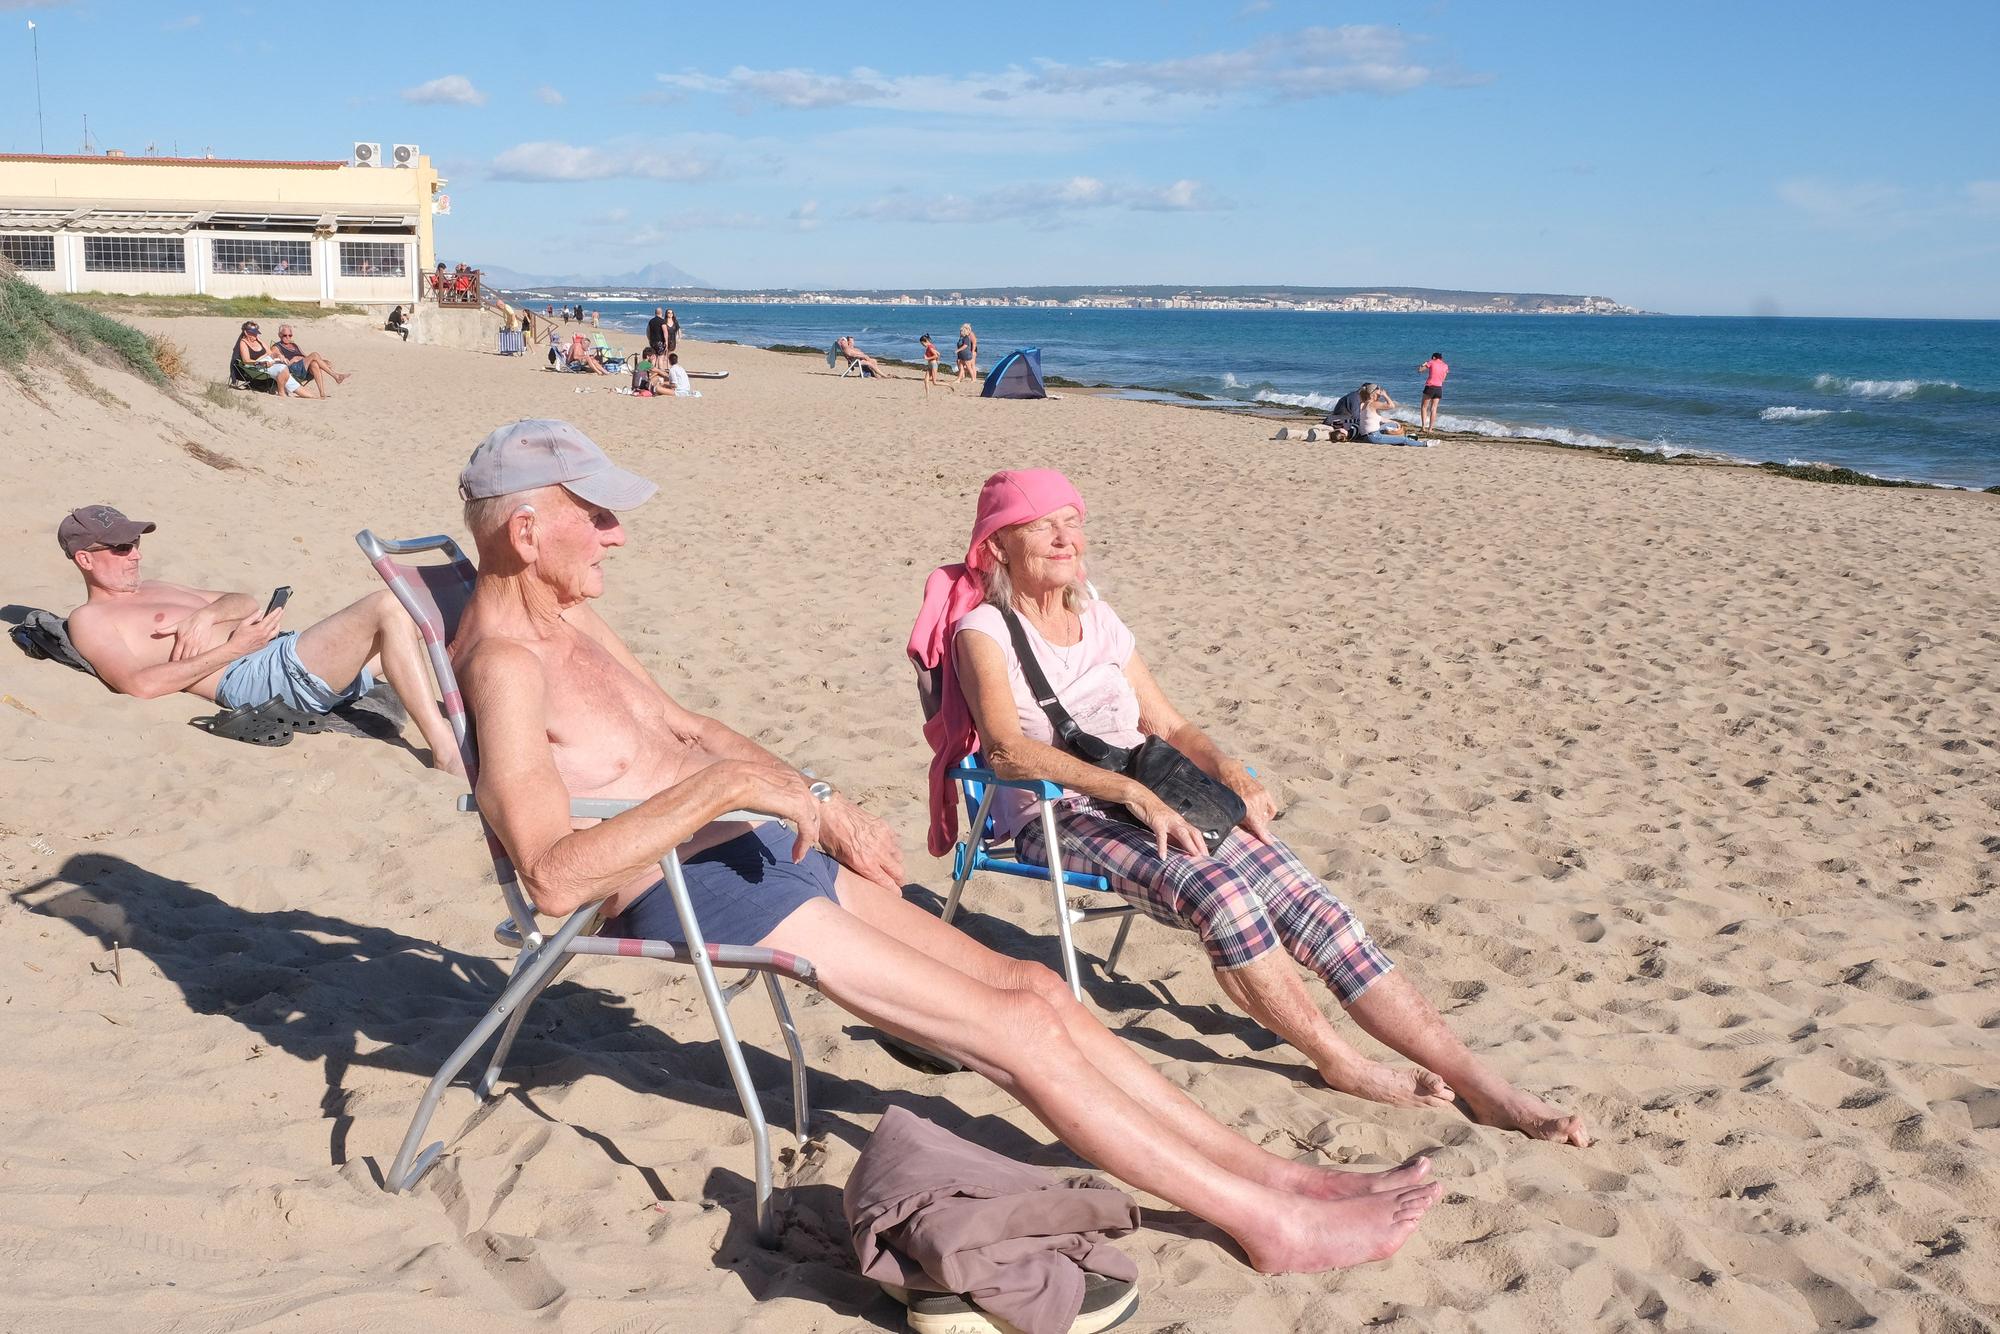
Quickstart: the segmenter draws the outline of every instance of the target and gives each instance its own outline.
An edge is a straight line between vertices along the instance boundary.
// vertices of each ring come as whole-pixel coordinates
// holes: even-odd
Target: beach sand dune
[[[948,889],[947,868],[922,855],[924,752],[903,644],[925,572],[961,553],[978,484],[997,467],[1062,466],[1091,502],[1092,568],[1175,701],[1266,774],[1286,810],[1280,826],[1466,1035],[1518,1080],[1587,1115],[1599,1142],[1584,1152],[1525,1142],[1444,1113],[1394,1112],[1316,1089],[1303,1062],[1228,1010],[1191,939],[1139,923],[1119,977],[1089,983],[1104,1018],[1224,1120],[1280,1152],[1370,1166],[1429,1151],[1449,1195],[1394,1262],[1336,1276],[1259,1278],[1208,1228],[1164,1208],[1128,1244],[1145,1274],[1138,1330],[1984,1329],[2000,1318],[2000,975],[1992,942],[2000,922],[2000,504],[1985,496],[1818,487],[1726,468],[1658,468],[1492,445],[1406,451],[1270,444],[1259,421],[1086,396],[1013,404],[837,378],[809,359],[695,343],[689,363],[733,372],[698,401],[636,401],[527,362],[408,345],[340,317],[300,322],[301,340],[361,374],[330,402],[176,406],[121,372],[89,373],[101,402],[46,374],[31,396],[1,377],[0,511],[16,548],[4,601],[65,609],[77,594],[51,533],[68,506],[103,500],[161,525],[145,544],[152,576],[250,591],[291,583],[295,629],[374,587],[350,536],[458,531],[455,470],[491,427],[519,416],[564,416],[663,487],[610,564],[605,613],[671,690],[851,792],[901,831],[921,892]],[[5,1328],[667,1331],[896,1329],[900,1311],[852,1273],[836,1190],[890,1100],[1030,1162],[1074,1166],[1018,1106],[976,1077],[910,1073],[828,1002],[795,993],[824,1144],[791,1164],[790,1231],[775,1254],[750,1240],[750,1144],[691,976],[624,960],[577,965],[529,1018],[502,1096],[484,1107],[456,1088],[433,1124],[451,1152],[408,1198],[376,1186],[426,1080],[504,975],[489,868],[450,781],[393,741],[326,734],[267,751],[201,735],[192,698],[139,703],[9,649],[0,656],[0,1051],[0,1258]],[[997,947],[1054,962],[1046,904],[1034,886],[983,879],[969,889],[967,929]],[[751,997],[737,1011],[775,1121],[790,1114],[774,1025]],[[144,324],[219,362],[234,325],[185,318]]]

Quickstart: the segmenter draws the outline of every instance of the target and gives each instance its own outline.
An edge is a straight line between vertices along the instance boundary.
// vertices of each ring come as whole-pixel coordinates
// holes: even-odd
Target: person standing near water
[[[955,350],[956,358],[956,379],[977,379],[977,339],[969,323],[962,323]]]
[[[1444,383],[1450,369],[1440,352],[1434,352],[1418,369],[1426,376],[1421,398],[1421,429],[1427,432],[1434,431]]]

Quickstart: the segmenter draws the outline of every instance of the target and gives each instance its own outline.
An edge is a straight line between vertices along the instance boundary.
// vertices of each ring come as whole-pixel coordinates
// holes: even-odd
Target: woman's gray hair
[[[980,571],[984,584],[985,600],[999,607],[1012,609],[1016,592],[1006,566],[996,563]],[[1090,600],[1088,586],[1080,569],[1078,578],[1064,589],[1063,600],[1064,608],[1080,616]]]

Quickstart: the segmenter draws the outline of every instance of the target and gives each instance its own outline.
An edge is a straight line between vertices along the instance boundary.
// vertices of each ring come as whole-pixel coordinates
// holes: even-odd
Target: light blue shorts
[[[216,702],[224,708],[260,705],[275,699],[303,713],[324,714],[369,692],[375,681],[365,666],[351,684],[338,692],[303,665],[296,647],[298,632],[283,632],[262,648],[235,660],[226,668],[217,689]]]

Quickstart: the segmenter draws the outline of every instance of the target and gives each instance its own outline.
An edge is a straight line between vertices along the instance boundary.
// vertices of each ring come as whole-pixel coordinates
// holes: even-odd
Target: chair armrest
[[[570,803],[571,818],[608,819],[642,804],[636,800],[610,799],[573,799]],[[771,814],[747,810],[733,810],[714,816],[715,822],[757,822],[782,819]],[[468,793],[457,798],[456,808],[459,813],[478,813],[479,808],[475,797]]]
[[[1023,791],[1045,800],[1056,800],[1062,796],[1064,789],[1058,784],[1046,780],[1030,779],[1007,779],[999,777],[992,770],[981,768],[960,768],[950,771],[954,780]]]

